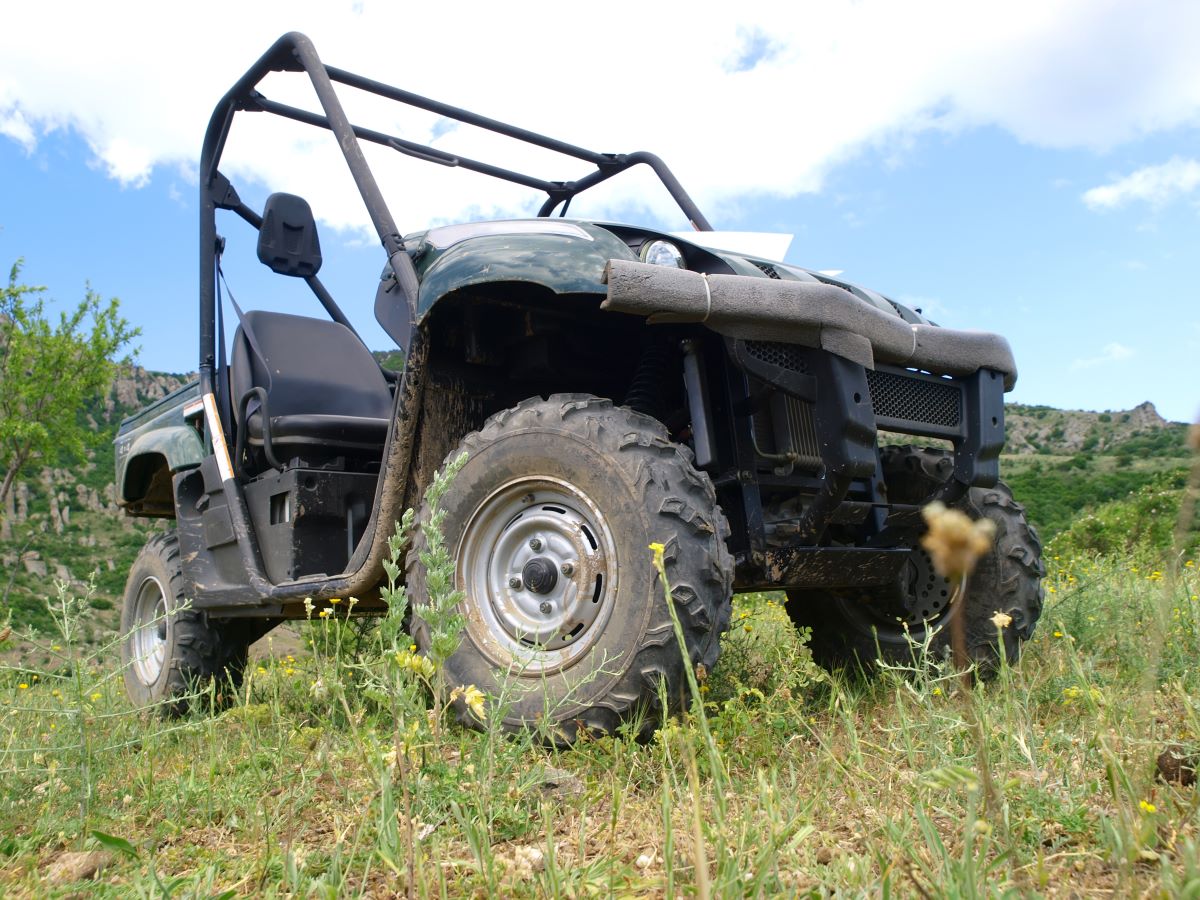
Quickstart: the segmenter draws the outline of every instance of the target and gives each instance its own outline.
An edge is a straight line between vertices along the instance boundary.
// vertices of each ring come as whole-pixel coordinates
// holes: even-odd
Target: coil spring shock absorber
[[[664,398],[672,360],[672,346],[658,336],[643,332],[642,347],[636,370],[624,400],[623,405],[635,411],[662,421],[664,414]]]

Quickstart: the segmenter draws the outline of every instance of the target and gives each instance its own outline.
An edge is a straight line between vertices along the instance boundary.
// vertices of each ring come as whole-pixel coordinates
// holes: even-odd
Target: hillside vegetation
[[[1188,425],[1164,421],[1149,402],[1128,411],[1097,413],[1012,404],[1006,408],[1007,449],[1002,458],[1002,477],[1008,482],[1044,538],[1050,539],[1077,521],[1085,510],[1126,496],[1152,484],[1164,490],[1181,489],[1190,453],[1187,444]]]
[[[103,397],[78,414],[93,436],[85,463],[64,462],[43,468],[17,482],[0,519],[0,561],[5,580],[0,585],[0,622],[11,609],[15,623],[47,628],[52,625],[46,610],[46,597],[53,596],[55,581],[66,582],[74,592],[82,592],[89,581],[95,582],[91,601],[96,612],[88,626],[98,634],[111,630],[118,620],[116,606],[123,591],[128,567],[151,531],[162,526],[156,521],[123,517],[114,501],[112,440],[119,422],[131,413],[182,385],[188,376],[154,373],[137,368],[123,370]]]

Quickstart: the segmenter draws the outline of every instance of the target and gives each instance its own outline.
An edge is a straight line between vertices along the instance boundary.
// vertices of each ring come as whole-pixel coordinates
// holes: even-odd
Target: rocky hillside
[[[1181,451],[1185,445],[1187,425],[1169,422],[1158,413],[1153,403],[1147,401],[1131,410],[1101,413],[1071,410],[1059,410],[1051,407],[1011,404],[1006,407],[1007,454],[1040,453],[1054,455],[1070,455],[1083,452],[1114,453],[1137,439],[1168,452],[1176,443]]]
[[[1180,489],[1190,457],[1186,442],[1188,425],[1165,421],[1149,401],[1127,411],[1092,412],[1056,409],[1042,406],[1010,405],[1006,411],[1008,442],[1002,465],[1003,476],[1046,538],[1072,527],[1088,509],[1125,498],[1154,484],[1160,489]]]
[[[74,593],[83,593],[91,581],[95,587],[92,604],[97,610],[97,624],[104,627],[112,624],[129,564],[157,523],[126,519],[119,511],[114,498],[112,437],[122,418],[184,384],[189,376],[150,372],[135,367],[121,371],[106,395],[78,414],[95,436],[87,461],[73,464],[67,462],[27,472],[10,493],[0,520],[0,569],[4,574],[0,589],[0,623],[11,609],[15,622],[45,626],[49,624],[46,600],[55,596],[55,582],[66,582]]]

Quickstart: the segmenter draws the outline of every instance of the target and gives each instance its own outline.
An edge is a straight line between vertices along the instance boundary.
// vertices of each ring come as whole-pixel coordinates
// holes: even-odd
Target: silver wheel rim
[[[166,657],[167,635],[167,608],[166,595],[162,585],[157,578],[149,577],[142,582],[135,599],[135,627],[130,639],[132,652],[132,666],[139,680],[148,686],[156,683],[162,673]]]
[[[464,591],[467,632],[477,647],[497,665],[514,667],[523,673],[544,674],[566,667],[586,653],[603,633],[617,592],[617,558],[615,542],[603,514],[585,494],[567,482],[549,477],[528,477],[510,481],[483,500],[468,520],[457,553],[457,581]]]

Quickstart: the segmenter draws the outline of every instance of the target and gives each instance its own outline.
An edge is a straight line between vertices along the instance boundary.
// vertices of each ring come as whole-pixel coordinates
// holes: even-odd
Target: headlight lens
[[[677,268],[684,268],[684,262],[682,254],[676,246],[668,241],[658,240],[653,240],[642,245],[639,255],[642,261],[649,264],[667,266]]]

